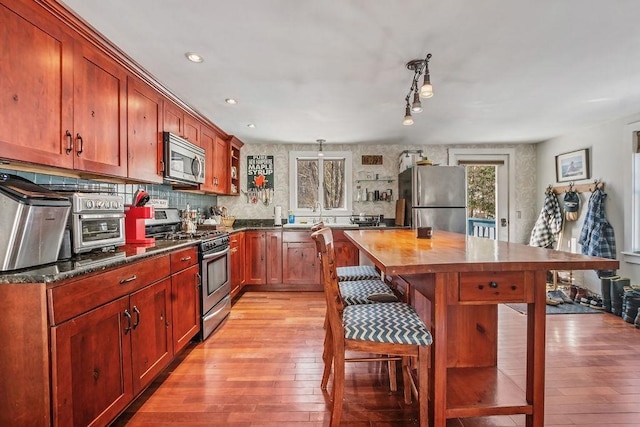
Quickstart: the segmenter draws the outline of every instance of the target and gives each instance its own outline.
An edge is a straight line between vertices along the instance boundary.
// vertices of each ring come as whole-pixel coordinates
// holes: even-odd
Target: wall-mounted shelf
[[[385,182],[390,183],[395,181],[397,179],[393,178],[381,178],[375,179],[376,178],[372,179],[358,179],[357,178],[356,183],[365,182]]]

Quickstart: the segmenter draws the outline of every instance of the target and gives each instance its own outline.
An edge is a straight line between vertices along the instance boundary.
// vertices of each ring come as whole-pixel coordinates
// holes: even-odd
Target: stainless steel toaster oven
[[[70,220],[73,253],[81,253],[99,249],[103,250],[124,245],[126,240],[125,227],[124,201],[122,196],[85,193],[74,193],[72,197],[72,210]]]

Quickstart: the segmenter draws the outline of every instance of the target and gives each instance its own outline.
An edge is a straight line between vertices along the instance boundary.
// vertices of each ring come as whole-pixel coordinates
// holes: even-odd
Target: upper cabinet
[[[0,36],[4,50],[0,72],[3,76],[0,83],[2,116],[0,120],[0,149],[7,158],[50,166],[56,166],[112,176],[126,177],[126,72],[103,54],[70,37],[54,23],[31,10],[31,4],[12,4],[13,12],[4,5],[0,6],[0,18],[5,24]]]
[[[179,136],[198,146],[202,146],[201,139],[201,123],[171,101],[165,100],[164,105],[164,124],[163,128],[165,132],[170,132]]]
[[[230,163],[230,182],[229,195],[240,195],[240,151],[242,146],[244,145],[243,142],[238,139],[234,136],[232,136],[229,143],[230,145],[231,162]]]
[[[66,148],[72,141],[64,136],[67,129],[72,130],[73,105],[71,101],[73,94],[73,40],[61,28],[34,14],[23,4],[11,4],[17,11],[9,10],[3,3],[0,7],[0,20],[3,24],[0,33],[0,42],[3,47],[2,60],[0,66],[0,157],[53,166],[72,168],[74,156],[66,153]],[[29,21],[20,15],[29,16]]]
[[[74,118],[72,134],[73,143],[66,150],[72,149],[75,169],[123,177],[127,177],[126,102],[126,93],[127,75],[124,69],[86,43],[78,46],[78,53],[74,59]]]
[[[127,115],[128,165],[128,176],[133,179],[162,184],[163,178],[162,159],[163,161],[162,135],[163,99],[159,93],[137,79],[130,76],[128,81],[127,92]]]
[[[228,194],[229,190],[229,146],[227,141],[223,139],[213,130],[203,125],[201,136],[201,146],[205,149],[206,155],[205,183],[200,186],[202,190],[219,194]]]
[[[205,149],[207,154],[207,181],[203,190],[218,194],[238,194],[239,158],[239,148],[242,144],[189,109],[136,64],[56,2],[0,0],[0,39],[3,49],[0,71],[0,157],[32,169],[49,171],[55,167],[80,176],[120,178],[133,181],[163,183],[162,131],[172,132]]]

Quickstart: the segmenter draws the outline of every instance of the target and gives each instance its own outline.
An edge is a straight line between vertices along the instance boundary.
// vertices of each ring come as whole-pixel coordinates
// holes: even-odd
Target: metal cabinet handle
[[[124,284],[132,281],[137,279],[137,277],[138,276],[134,275],[130,277],[125,279],[120,280],[119,284]]]
[[[66,130],[65,135],[66,138],[68,138],[68,146],[66,149],[66,154],[68,154],[72,152],[73,150],[73,137],[69,130]]]
[[[80,141],[80,148],[77,152],[77,156],[79,157],[83,151],[83,139],[80,133],[77,133],[76,138],[76,139]]]
[[[190,256],[185,257],[181,258],[181,261],[187,261],[191,260],[192,257]]]
[[[493,281],[489,283],[489,287],[491,288],[495,288],[494,289],[498,287],[498,283],[497,282],[493,282]]]
[[[133,329],[135,330],[139,324],[140,322],[140,312],[136,306],[134,306],[133,309],[136,315],[136,319],[133,324]]]
[[[124,315],[126,316],[128,323],[128,325],[124,331],[125,335],[129,333],[130,330],[131,332],[132,326],[132,317],[130,313],[129,313],[127,309],[124,310]]]

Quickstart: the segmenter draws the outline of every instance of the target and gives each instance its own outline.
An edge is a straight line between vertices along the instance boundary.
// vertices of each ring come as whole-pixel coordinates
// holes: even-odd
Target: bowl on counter
[[[235,221],[235,217],[231,216],[232,217],[223,217],[221,220],[221,222],[223,226],[231,228],[233,225]]]

